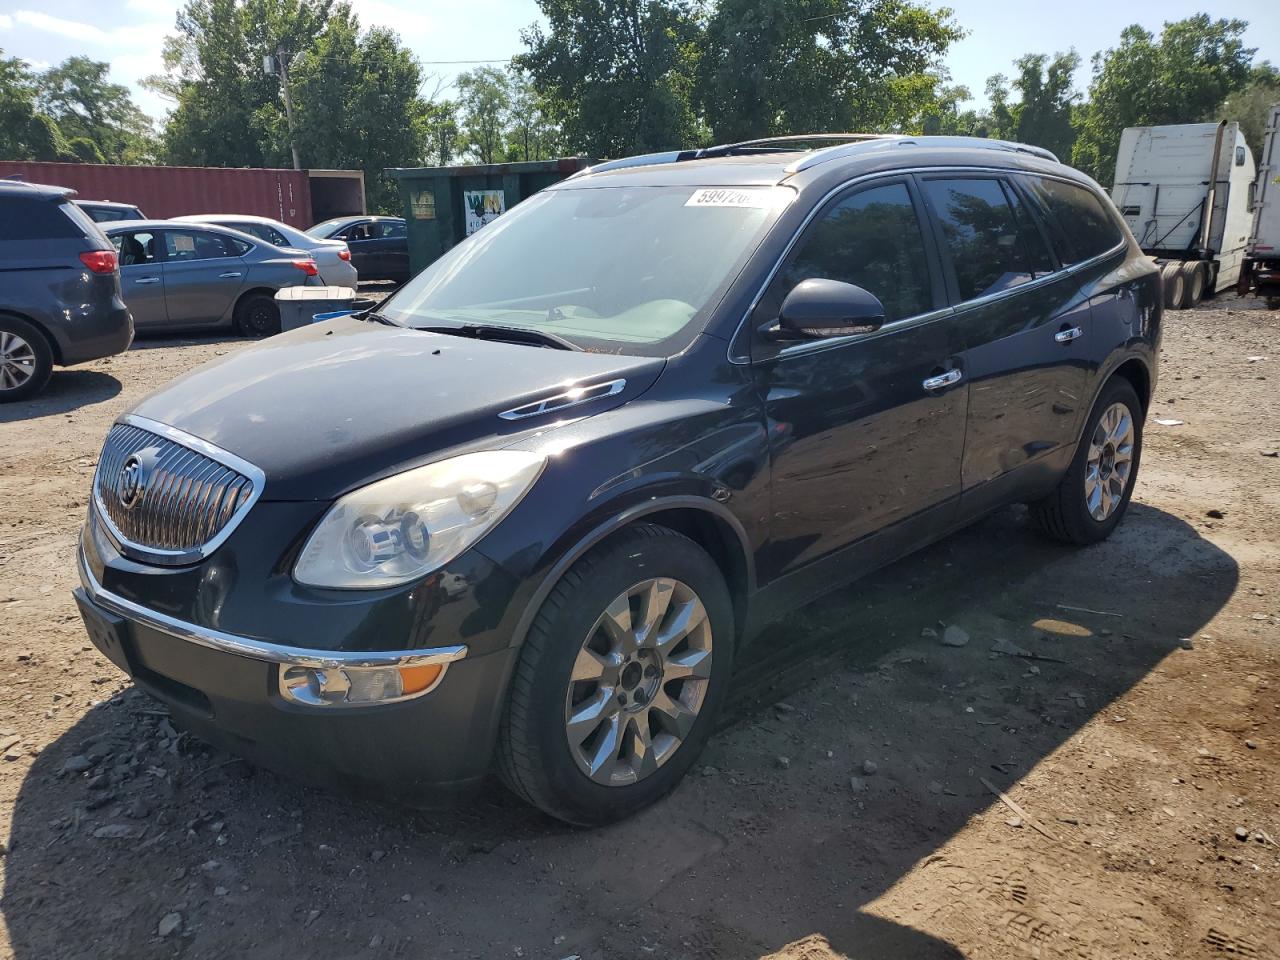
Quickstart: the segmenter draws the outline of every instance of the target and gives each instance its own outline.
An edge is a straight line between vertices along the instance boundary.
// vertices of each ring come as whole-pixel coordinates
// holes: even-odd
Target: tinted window
[[[402,238],[407,236],[405,223],[393,222],[385,225],[384,237],[391,238]]]
[[[229,223],[228,226],[249,234],[278,247],[285,247],[290,245],[285,236],[277,230],[269,225],[249,222],[251,223]]]
[[[119,221],[132,218],[129,211],[119,208],[95,207],[87,207],[87,212],[98,223]]]
[[[1123,234],[1100,200],[1092,191],[1077,185],[1047,178],[1027,177],[1025,181],[1036,199],[1047,212],[1055,244],[1064,263],[1068,265],[1086,260],[1115,247],[1122,238]]]
[[[924,180],[923,188],[940,223],[956,276],[961,300],[967,300],[1015,287],[1035,278],[1037,266],[1045,273],[1049,269],[1043,249],[1038,254],[1028,249],[1024,232],[1020,231],[1012,208],[999,179],[974,179]]]
[[[184,261],[232,257],[241,255],[250,249],[248,244],[223,235],[194,231],[167,230],[165,234],[166,258],[172,261]]]
[[[839,201],[812,226],[783,278],[782,297],[805,278],[825,278],[857,285],[877,296],[885,307],[888,322],[926,312],[932,307],[927,261],[920,224],[905,184],[897,183],[863,190]]]
[[[26,196],[12,196],[0,200],[0,222],[4,222],[4,232],[6,240],[39,240],[77,238],[82,236],[83,232],[60,208],[65,205],[52,200]]]
[[[155,235],[149,231],[138,231],[113,235],[111,239],[117,250],[121,267],[153,263],[158,259]]]

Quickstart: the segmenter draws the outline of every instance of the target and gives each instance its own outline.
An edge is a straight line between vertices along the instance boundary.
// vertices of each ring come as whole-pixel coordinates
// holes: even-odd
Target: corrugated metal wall
[[[45,163],[0,160],[0,177],[20,175],[29,182],[43,183],[73,188],[80,199],[120,201],[139,206],[147,217],[162,218],[201,213],[236,213],[266,216],[303,228],[314,224],[307,171],[257,168],[223,168]]]

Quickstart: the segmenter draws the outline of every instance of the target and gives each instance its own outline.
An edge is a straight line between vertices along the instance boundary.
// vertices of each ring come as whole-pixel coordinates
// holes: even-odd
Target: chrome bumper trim
[[[329,651],[290,647],[226,633],[190,623],[152,610],[107,590],[98,582],[86,565],[82,549],[79,549],[77,563],[83,588],[94,602],[113,613],[179,639],[221,652],[269,663],[322,669],[348,667],[403,667],[435,664],[445,666],[466,656],[468,649],[466,644],[423,649],[379,652]]]

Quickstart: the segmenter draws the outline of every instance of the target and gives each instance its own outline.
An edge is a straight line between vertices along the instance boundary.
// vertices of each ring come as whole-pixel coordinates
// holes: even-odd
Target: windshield
[[[692,341],[742,265],[794,192],[787,188],[607,187],[551,190],[536,195],[490,223],[424,270],[383,306],[380,312],[394,322],[417,328],[460,326],[511,327],[554,334],[585,350],[656,356],[670,356]]]

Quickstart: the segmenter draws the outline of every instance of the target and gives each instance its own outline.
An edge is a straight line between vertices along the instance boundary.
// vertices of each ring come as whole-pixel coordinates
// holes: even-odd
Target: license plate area
[[[74,594],[79,611],[87,633],[93,645],[126,674],[133,674],[127,654],[128,632],[127,622],[122,618],[100,608],[93,604],[82,590],[77,589]]]

